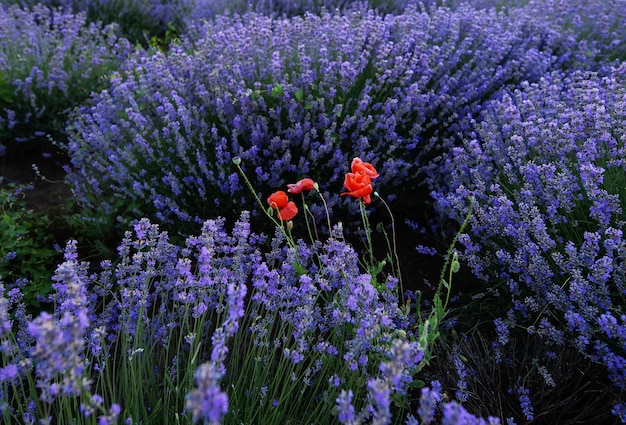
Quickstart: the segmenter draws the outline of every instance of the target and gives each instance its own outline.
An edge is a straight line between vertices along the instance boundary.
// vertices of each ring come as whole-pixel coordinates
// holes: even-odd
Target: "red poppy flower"
[[[315,183],[312,179],[308,178],[300,179],[297,183],[293,184],[289,184],[287,185],[289,193],[296,194],[300,193],[305,190],[310,190],[314,189],[315,185]]]
[[[288,198],[287,194],[283,191],[276,191],[269,196],[267,200],[268,204],[273,208],[278,210],[285,207],[286,206],[288,202]]]
[[[344,183],[344,185],[348,191],[340,194],[343,195],[348,195],[357,198],[362,198],[365,204],[369,204],[371,201],[370,195],[373,191],[370,177],[366,174],[362,173],[346,173]]]
[[[359,173],[367,175],[370,179],[374,179],[380,176],[371,163],[366,162],[362,161],[359,157],[355,157],[352,161],[351,165],[351,169],[352,173],[359,174]]]
[[[298,214],[298,209],[294,202],[288,200],[287,194],[283,191],[278,191],[273,193],[268,197],[267,201],[270,206],[278,211],[278,217],[280,220],[287,221],[292,219]]]

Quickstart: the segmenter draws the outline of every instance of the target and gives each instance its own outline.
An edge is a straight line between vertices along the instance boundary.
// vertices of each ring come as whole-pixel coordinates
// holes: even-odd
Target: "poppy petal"
[[[288,203],[288,197],[284,191],[276,191],[267,198],[267,202],[272,208],[277,209],[281,209],[285,207]]]
[[[308,178],[304,178],[294,184],[289,184],[287,185],[289,193],[296,194],[300,193],[305,190],[310,190],[314,189],[315,185],[314,181],[312,179]]]
[[[278,213],[278,217],[280,220],[287,221],[292,219],[297,215],[298,211],[298,209],[296,205],[293,201],[289,201],[285,207],[280,209]]]

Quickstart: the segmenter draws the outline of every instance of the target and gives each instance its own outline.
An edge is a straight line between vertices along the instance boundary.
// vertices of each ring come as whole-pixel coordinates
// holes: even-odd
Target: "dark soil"
[[[4,156],[0,157],[0,174],[3,178],[0,188],[5,187],[12,183],[29,185],[33,188],[25,192],[25,199],[27,208],[40,212],[46,213],[53,212],[64,205],[71,196],[71,190],[65,182],[66,171],[62,167],[69,162],[63,155],[57,152],[45,152],[39,149],[23,150],[14,150],[8,150]],[[39,171],[39,176],[33,167],[34,165]]]

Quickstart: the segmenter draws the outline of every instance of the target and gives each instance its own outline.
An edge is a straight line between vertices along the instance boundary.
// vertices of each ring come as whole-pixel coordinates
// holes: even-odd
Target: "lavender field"
[[[0,0],[0,422],[8,424],[291,424],[626,424],[626,0],[226,0]]]

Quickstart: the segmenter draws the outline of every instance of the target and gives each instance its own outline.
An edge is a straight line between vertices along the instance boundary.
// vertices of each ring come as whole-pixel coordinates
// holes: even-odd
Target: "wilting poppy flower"
[[[367,175],[370,179],[374,179],[380,176],[371,163],[366,162],[362,161],[359,157],[355,157],[352,161],[351,165],[351,169],[352,173],[359,174],[359,173]]]
[[[301,193],[301,192],[306,190],[306,191],[314,189],[315,185],[315,183],[312,179],[308,178],[305,178],[300,180],[297,183],[293,184],[289,184],[287,185],[289,194],[290,193],[295,194]]]
[[[373,189],[370,178],[367,174],[361,173],[346,173],[344,182],[344,186],[348,191],[340,194],[343,195],[348,195],[357,198],[362,198],[365,204],[369,204],[371,201],[370,195],[373,191]]]
[[[283,191],[278,191],[273,193],[268,197],[267,201],[270,206],[278,211],[278,217],[280,220],[287,221],[292,219],[298,214],[298,209],[294,202],[288,200],[287,194]]]

